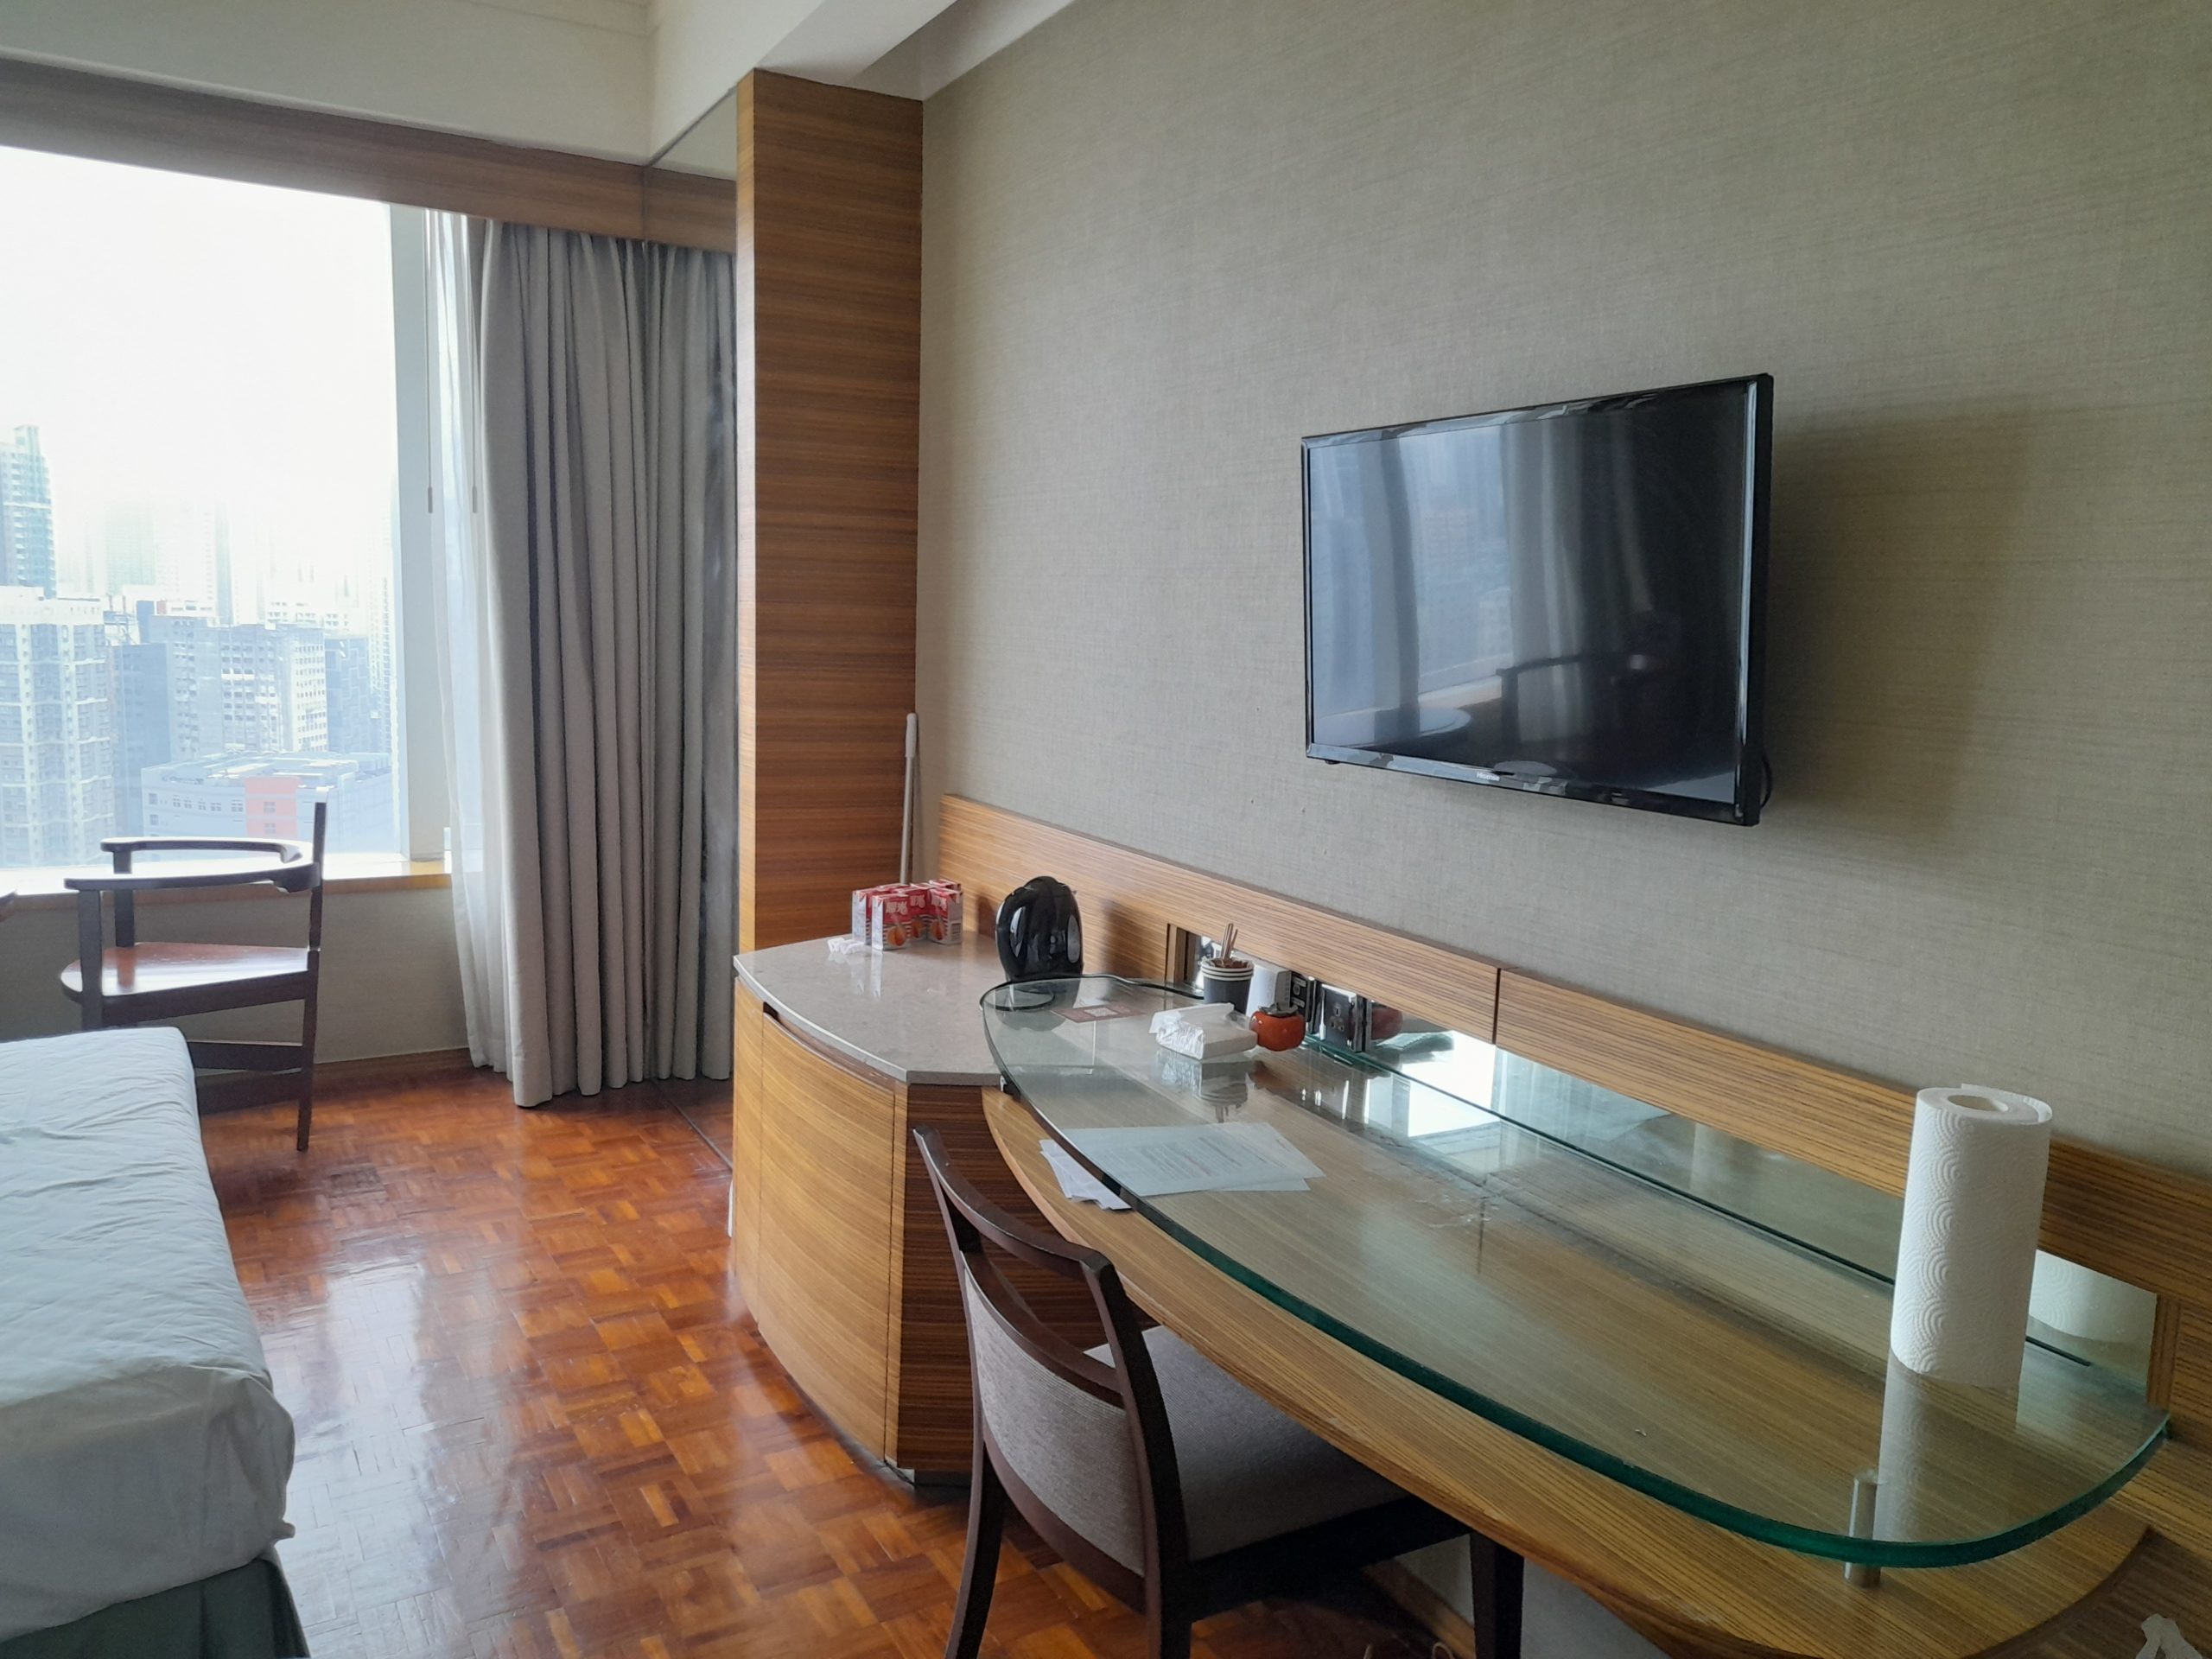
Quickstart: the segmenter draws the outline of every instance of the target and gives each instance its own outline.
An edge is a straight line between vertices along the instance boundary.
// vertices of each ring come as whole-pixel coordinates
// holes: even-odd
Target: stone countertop
[[[826,938],[742,953],[734,959],[742,982],[794,1027],[828,1047],[899,1084],[990,1088],[1001,1077],[985,1036],[978,1000],[1006,979],[991,939],[966,929],[958,940],[944,944],[917,944],[896,951],[834,954]]]

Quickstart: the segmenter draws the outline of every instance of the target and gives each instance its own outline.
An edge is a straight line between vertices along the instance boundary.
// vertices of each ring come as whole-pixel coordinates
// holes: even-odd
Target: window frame
[[[438,442],[427,209],[385,203],[389,215],[397,501],[392,554],[391,606],[395,846],[385,852],[332,855],[330,886],[369,890],[446,884],[448,798],[442,690],[435,641],[438,526],[432,483]],[[14,893],[25,910],[42,907],[41,901],[69,901],[61,878],[87,866],[53,867],[0,863],[0,893]],[[265,183],[247,175],[225,173],[243,183]],[[158,833],[149,817],[147,833]]]
[[[422,208],[390,206],[397,475],[393,614],[394,729],[399,741],[397,821],[403,841],[400,855],[416,862],[445,861],[449,810],[442,686],[437,671],[435,590],[440,529],[433,480],[439,436],[435,404],[435,385],[427,212]]]

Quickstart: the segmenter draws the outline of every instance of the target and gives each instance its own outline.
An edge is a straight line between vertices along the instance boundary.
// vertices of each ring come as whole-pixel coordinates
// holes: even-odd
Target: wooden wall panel
[[[1239,943],[1263,959],[1318,976],[1457,1030],[1488,1039],[1494,1028],[1498,969],[1477,958],[1254,887],[953,795],[939,802],[938,873],[966,885],[973,925],[986,927],[1004,894],[1033,874],[1050,874],[1067,882],[1078,896],[1086,934],[1086,964],[1105,971],[1160,974],[1169,927],[1216,934],[1230,921],[1237,924]]]
[[[1516,1053],[1814,1163],[1885,1191],[1901,1193],[1912,1121],[1912,1096],[1895,1085],[1865,1079],[1508,969],[1500,978],[1496,1041]]]
[[[447,211],[524,224],[729,250],[734,238],[734,196],[728,184],[626,163],[0,58],[0,145]]]
[[[2201,1290],[2194,1300],[2171,1303],[2172,1334],[2165,1376],[2168,1403],[2172,1414],[2170,1443],[2123,1495],[2166,1533],[2204,1556],[2212,1557],[2212,1294]]]
[[[750,950],[844,931],[851,888],[897,876],[906,713],[913,707],[920,317],[921,105],[915,102],[754,72],[739,87],[738,276],[740,397],[741,949]]]

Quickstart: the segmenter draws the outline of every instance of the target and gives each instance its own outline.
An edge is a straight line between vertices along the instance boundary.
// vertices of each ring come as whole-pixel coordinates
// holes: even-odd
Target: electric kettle
[[[995,932],[997,950],[1003,969],[1011,982],[1076,976],[1083,973],[1083,945],[1079,911],[1070,887],[1052,878],[1039,875],[1009,893],[999,910]]]

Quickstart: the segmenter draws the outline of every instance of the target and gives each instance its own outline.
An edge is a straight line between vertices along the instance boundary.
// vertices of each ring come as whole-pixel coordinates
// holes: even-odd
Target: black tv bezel
[[[1306,755],[1333,764],[1347,764],[1747,827],[1760,821],[1764,785],[1764,636],[1773,380],[1764,373],[1308,436],[1301,440],[1300,466],[1304,595]],[[1315,448],[1439,430],[1463,429],[1625,408],[1724,388],[1739,389],[1749,401],[1751,419],[1745,467],[1745,556],[1739,640],[1734,801],[1719,802],[1661,791],[1544,778],[1520,778],[1476,766],[1316,742],[1313,698],[1314,599],[1312,565],[1311,464]]]

